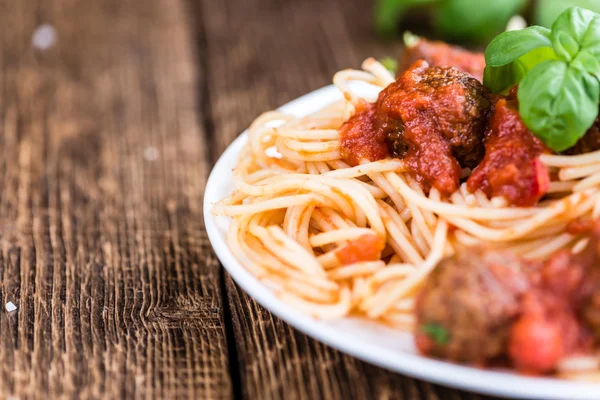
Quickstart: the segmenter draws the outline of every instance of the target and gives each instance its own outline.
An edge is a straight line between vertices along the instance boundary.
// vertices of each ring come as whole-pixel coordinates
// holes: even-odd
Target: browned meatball
[[[491,96],[487,89],[473,77],[454,68],[440,67],[431,67],[424,61],[419,61],[414,64],[400,77],[381,92],[376,104],[382,128],[386,133],[391,154],[396,157],[404,158],[418,179],[426,189],[432,185],[445,194],[455,191],[458,186],[461,167],[474,168],[483,156],[483,138],[492,105]]]
[[[518,314],[520,296],[530,287],[525,271],[528,267],[522,260],[510,254],[478,248],[460,252],[455,256],[443,260],[426,282],[417,299],[416,308],[417,325],[416,332],[416,342],[420,351],[426,354],[461,362],[482,363],[505,352],[511,324]]]

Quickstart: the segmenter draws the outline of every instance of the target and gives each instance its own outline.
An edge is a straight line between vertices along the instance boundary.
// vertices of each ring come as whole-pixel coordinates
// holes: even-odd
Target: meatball
[[[419,61],[414,64],[400,77],[381,92],[376,103],[381,123],[381,129],[385,132],[392,156],[404,158],[417,179],[427,191],[432,185],[445,195],[458,189],[461,167],[474,168],[482,158],[483,152],[482,142],[492,104],[491,95],[485,87],[474,78],[454,68],[442,67],[430,67],[426,61]],[[400,120],[402,124],[392,123]]]
[[[525,262],[510,254],[482,248],[475,248],[444,260],[440,264],[428,279],[417,299],[416,308],[417,325],[416,338],[417,346],[423,353],[460,362],[481,363],[505,353],[511,325],[518,315],[520,297],[529,287],[526,271],[528,267]]]
[[[452,45],[439,41],[430,41],[419,37],[414,45],[407,46],[400,56],[398,72],[400,74],[410,67],[413,63],[419,60],[426,60],[431,66],[448,67],[453,67],[472,76],[478,80],[482,81],[485,64],[484,54],[480,52],[472,52],[458,46]]]

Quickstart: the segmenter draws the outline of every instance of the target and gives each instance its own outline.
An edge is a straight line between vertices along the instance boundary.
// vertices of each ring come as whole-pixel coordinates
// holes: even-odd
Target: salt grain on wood
[[[147,147],[144,151],[144,158],[148,161],[156,161],[159,157],[160,153],[158,149],[155,147],[150,146],[152,147]]]
[[[36,29],[32,37],[32,45],[36,48],[40,50],[46,50],[50,48],[54,45],[56,41],[57,35],[56,31],[52,25],[47,24],[43,24]]]

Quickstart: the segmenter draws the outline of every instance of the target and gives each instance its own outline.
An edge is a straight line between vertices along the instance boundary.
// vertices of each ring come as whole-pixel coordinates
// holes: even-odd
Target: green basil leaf
[[[563,151],[573,146],[586,132],[590,128],[598,114],[598,106],[600,99],[600,83],[595,77],[585,70],[571,66],[560,60],[547,60],[533,67],[520,83],[518,94],[520,115],[528,128],[549,147],[555,151]]]
[[[576,57],[570,64],[574,68],[586,71],[590,74],[595,76],[598,79],[600,79],[600,60],[596,57],[586,51],[581,51]]]
[[[521,81],[529,71],[536,65],[547,60],[558,59],[557,55],[551,47],[540,47],[525,54],[513,62],[499,66],[494,66],[486,65],[484,72],[484,77],[483,81],[486,86],[495,93],[502,93]]]
[[[440,4],[436,11],[434,16],[437,29],[444,37],[459,40],[472,40],[483,41],[487,40],[505,29],[506,25],[511,17],[519,12],[526,4],[527,0],[496,0],[492,1],[472,0],[446,0]]]
[[[538,64],[544,61],[549,60],[557,60],[559,59],[553,48],[549,47],[542,47],[533,50],[519,58],[517,61],[528,71]]]
[[[600,1],[596,0],[537,0],[536,6],[534,9],[533,21],[535,24],[550,28],[554,22],[563,11],[570,7],[576,6],[600,13]]]
[[[485,52],[486,65],[497,67],[505,65],[514,61],[533,50],[542,47],[549,47],[552,45],[550,39],[550,30],[546,28],[537,26],[532,26],[522,30],[505,32],[495,37],[488,46]]]
[[[571,61],[577,56],[580,51],[586,51],[596,57],[600,57],[600,15],[586,9],[575,7],[571,7],[562,13],[556,20],[552,26],[551,38],[553,46],[558,56],[567,61]]]
[[[484,70],[483,81],[484,85],[490,89],[494,93],[502,93],[520,81],[525,75],[526,71],[522,69],[520,63],[513,63],[498,67],[486,66]]]

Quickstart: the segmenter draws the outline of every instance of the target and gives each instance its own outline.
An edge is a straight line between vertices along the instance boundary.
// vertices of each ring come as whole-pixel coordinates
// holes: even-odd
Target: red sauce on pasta
[[[495,110],[491,117],[485,140],[485,155],[483,161],[473,172],[468,181],[468,187],[471,192],[481,188],[488,196],[503,196],[512,204],[520,206],[531,206],[537,203],[547,190],[550,182],[548,170],[539,159],[540,154],[549,152],[542,142],[529,131],[520,117],[515,92],[507,99],[501,99],[496,103]]]
[[[352,166],[358,165],[363,161],[376,161],[388,157],[388,147],[386,143],[386,136],[384,130],[380,129],[376,116],[377,110],[374,104],[363,102],[357,108],[355,114],[350,118],[340,127],[341,147],[341,151],[342,159]]]

